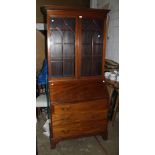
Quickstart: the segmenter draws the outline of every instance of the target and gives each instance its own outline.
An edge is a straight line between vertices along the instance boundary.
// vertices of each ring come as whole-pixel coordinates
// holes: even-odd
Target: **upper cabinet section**
[[[42,8],[42,11],[46,14],[44,14],[46,19],[47,25],[47,33],[48,55],[48,75],[52,80],[69,79],[74,79],[98,77],[104,79],[104,61],[106,45],[106,26],[107,14],[110,10],[102,10],[83,8],[70,8],[59,6],[47,6]]]

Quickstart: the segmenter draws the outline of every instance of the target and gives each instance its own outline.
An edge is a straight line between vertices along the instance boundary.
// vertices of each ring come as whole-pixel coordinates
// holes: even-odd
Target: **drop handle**
[[[62,111],[69,111],[69,107],[64,107],[60,109],[64,110]]]
[[[64,120],[69,120],[69,117],[65,117],[61,120],[66,121]]]
[[[63,133],[66,134],[70,132],[70,130],[62,130]]]
[[[70,117],[69,116],[64,118],[67,120],[69,120]]]
[[[68,109],[66,108],[62,108],[62,111],[68,111]]]
[[[60,108],[64,111],[66,109],[64,108]]]

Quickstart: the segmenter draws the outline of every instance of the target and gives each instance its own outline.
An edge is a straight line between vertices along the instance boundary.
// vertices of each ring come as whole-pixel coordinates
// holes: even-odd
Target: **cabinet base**
[[[108,138],[108,132],[104,133],[101,135],[103,139],[103,140],[107,140]]]
[[[51,139],[50,142],[51,149],[55,149],[56,147],[57,141],[56,141],[53,139]]]

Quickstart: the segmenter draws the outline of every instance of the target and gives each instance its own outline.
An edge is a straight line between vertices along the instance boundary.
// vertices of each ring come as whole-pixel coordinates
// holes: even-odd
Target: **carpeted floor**
[[[118,115],[117,115],[114,126],[113,127],[111,122],[109,122],[108,129],[109,134],[108,135],[108,140],[103,140],[101,136],[81,138],[68,140],[65,140],[58,143],[55,149],[50,149],[50,142],[48,138],[44,135],[43,134],[43,128],[42,128],[45,122],[41,117],[36,126],[37,137],[38,155],[119,155],[119,120]]]

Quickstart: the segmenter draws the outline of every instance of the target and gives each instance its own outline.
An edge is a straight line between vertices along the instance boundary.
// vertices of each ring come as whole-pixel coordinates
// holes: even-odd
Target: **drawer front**
[[[75,123],[68,125],[57,126],[53,127],[53,138],[59,139],[64,138],[74,137],[79,136],[87,135],[92,134],[92,135],[94,134],[95,135],[96,134],[105,132],[107,129],[107,121],[105,120],[102,120],[98,121],[93,121],[95,122],[91,121],[85,122]]]
[[[77,122],[84,122],[89,121],[93,120],[91,121],[101,120],[105,120],[107,119],[107,115],[108,111],[107,109],[103,109],[102,111],[102,109],[98,111],[94,110],[87,112],[80,112],[82,111],[73,112],[71,111],[70,113],[58,114],[53,114],[52,117],[52,125],[55,126],[63,125],[72,123]]]
[[[53,104],[51,105],[52,109],[52,113],[53,115],[56,114],[60,114],[58,115],[69,113],[67,114],[71,113],[84,112],[88,112],[97,111],[104,110],[108,108],[108,103],[106,99],[101,99],[103,100],[97,100],[84,102],[80,102],[71,104],[72,103],[58,104]]]
[[[74,102],[78,102],[92,100],[108,98],[108,94],[107,89],[105,83],[103,83],[101,79],[99,80],[95,80],[91,79],[93,80],[81,80],[65,81],[61,81],[49,82],[49,84],[50,98],[52,102],[61,103]]]

